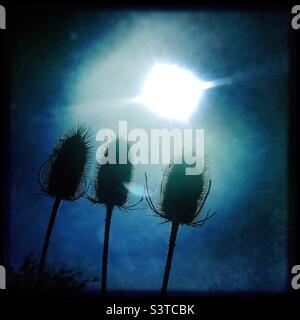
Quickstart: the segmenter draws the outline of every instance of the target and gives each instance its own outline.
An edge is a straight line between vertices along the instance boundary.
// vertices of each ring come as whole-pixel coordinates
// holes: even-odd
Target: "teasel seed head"
[[[80,124],[67,131],[58,142],[49,158],[44,163],[40,168],[39,177],[39,183],[42,191],[51,196],[56,197],[62,200],[66,200],[73,201],[81,197],[87,191],[87,185],[86,174],[89,164],[92,145],[92,138],[89,130],[84,124]]]
[[[207,168],[200,175],[187,175],[186,170],[189,166],[183,163],[184,164],[169,164],[165,170],[161,184],[160,202],[158,207],[155,206],[149,194],[148,185],[146,175],[146,199],[150,207],[157,215],[166,220],[166,222],[172,222],[190,226],[201,226],[217,212],[210,214],[210,209],[207,213],[205,218],[199,220],[197,219],[202,209],[210,191],[211,181],[208,177]]]
[[[102,204],[111,207],[116,206],[120,208],[125,208],[125,205],[128,199],[128,188],[125,187],[132,181],[133,171],[133,165],[127,160],[127,164],[119,163],[120,144],[127,143],[127,150],[129,150],[130,145],[123,140],[118,138],[111,142],[105,152],[106,157],[111,144],[115,144],[116,150],[116,162],[114,165],[113,163],[97,164],[95,175],[93,195],[88,199],[94,203]]]

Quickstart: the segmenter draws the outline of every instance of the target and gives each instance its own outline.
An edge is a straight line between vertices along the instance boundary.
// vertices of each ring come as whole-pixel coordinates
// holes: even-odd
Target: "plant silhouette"
[[[168,251],[163,280],[161,291],[161,295],[166,295],[168,284],[172,261],[173,254],[176,242],[177,233],[180,225],[186,225],[196,227],[203,226],[204,223],[216,213],[210,214],[210,210],[207,212],[206,217],[200,220],[196,220],[201,211],[210,191],[211,184],[211,180],[207,179],[206,169],[201,175],[186,175],[185,169],[189,166],[182,164],[170,164],[165,170],[161,185],[160,202],[158,209],[154,204],[150,196],[148,186],[147,176],[145,173],[146,186],[145,184],[146,199],[149,206],[154,213],[160,217],[171,223],[170,238],[169,237]]]
[[[96,282],[98,279],[94,276],[88,277],[84,277],[80,270],[72,268],[67,268],[63,266],[59,268],[55,268],[52,266],[47,265],[42,275],[39,293],[44,295],[50,295],[71,296],[80,294],[82,290],[86,288],[89,283]],[[38,266],[38,262],[34,258],[32,253],[26,256],[25,255],[23,262],[17,270],[11,267],[8,268],[7,273],[8,292],[29,296],[35,294],[34,282]]]
[[[87,198],[93,203],[101,204],[106,207],[106,212],[105,227],[104,240],[102,262],[101,291],[102,296],[106,294],[107,284],[107,271],[108,259],[109,241],[112,213],[115,206],[124,209],[129,209],[135,205],[126,206],[128,199],[128,190],[126,186],[132,181],[133,170],[133,166],[128,160],[126,164],[120,163],[119,159],[120,147],[126,144],[127,151],[129,148],[129,144],[121,139],[115,139],[108,145],[103,155],[107,158],[109,150],[115,150],[116,163],[111,163],[107,162],[102,164],[97,164],[94,183],[93,195]],[[128,153],[127,155],[127,161],[128,159]]]
[[[48,160],[44,162],[40,169],[39,176],[39,185],[44,193],[54,198],[54,202],[42,250],[36,281],[36,288],[39,288],[44,268],[50,239],[52,231],[61,201],[74,201],[86,193],[87,185],[85,175],[88,165],[90,152],[92,147],[92,139],[89,130],[83,123],[66,132],[62,138],[58,142]]]

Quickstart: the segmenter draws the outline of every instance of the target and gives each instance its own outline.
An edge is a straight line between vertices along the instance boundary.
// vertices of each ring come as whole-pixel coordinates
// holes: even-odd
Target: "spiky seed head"
[[[187,175],[186,172],[187,164],[172,164],[166,168],[162,182],[161,191],[160,216],[170,221],[188,225],[193,225],[199,213],[200,208],[205,200],[209,182],[206,171],[198,175]]]
[[[130,145],[122,139],[116,139],[106,148],[105,155],[107,156],[109,148],[116,146],[116,162],[114,165],[113,163],[97,164],[95,176],[94,187],[94,194],[91,198],[91,201],[95,203],[103,204],[107,206],[111,206],[123,207],[127,201],[128,195],[128,188],[125,187],[132,181],[133,169],[133,165],[129,162],[127,156],[127,163],[125,164],[119,162],[120,145],[127,143],[127,150],[129,150]]]
[[[86,186],[85,174],[89,163],[89,158],[92,147],[92,138],[89,130],[83,123],[66,132],[62,138],[58,142],[49,158],[41,168],[40,175],[40,185],[44,191],[51,196],[57,197],[63,200],[74,200],[80,197],[84,193]]]

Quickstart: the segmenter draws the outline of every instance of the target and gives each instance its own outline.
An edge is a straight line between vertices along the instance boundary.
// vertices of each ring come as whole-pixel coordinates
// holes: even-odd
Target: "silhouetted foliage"
[[[52,295],[61,295],[66,296],[73,295],[77,295],[85,289],[89,283],[98,281],[97,277],[84,278],[81,272],[72,268],[60,267],[59,269],[49,266],[45,268],[42,276],[39,290],[39,294]],[[23,295],[31,295],[35,293],[35,280],[38,267],[38,263],[33,259],[33,255],[31,254],[24,257],[23,263],[16,272],[12,267],[7,270],[7,290],[12,293]]]

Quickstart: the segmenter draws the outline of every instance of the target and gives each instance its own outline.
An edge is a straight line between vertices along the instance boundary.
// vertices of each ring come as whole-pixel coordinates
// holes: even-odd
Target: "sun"
[[[140,95],[135,100],[143,104],[153,111],[160,115],[160,116],[181,121],[187,121],[196,108],[204,90],[210,87],[210,83],[201,81],[190,71],[173,64],[155,64],[145,81]]]

